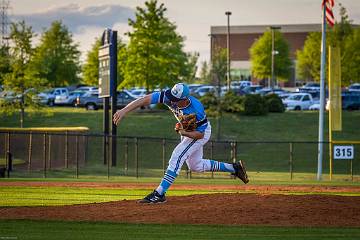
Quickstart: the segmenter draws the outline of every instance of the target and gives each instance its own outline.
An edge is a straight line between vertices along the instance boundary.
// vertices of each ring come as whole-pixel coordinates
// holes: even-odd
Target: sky
[[[177,32],[186,39],[184,51],[200,53],[199,62],[210,60],[210,42],[209,35],[211,26],[227,26],[227,20],[226,11],[231,11],[230,25],[254,25],[271,24],[275,25],[286,24],[321,23],[321,0],[158,0],[159,3],[163,3],[167,9],[166,17],[177,26]],[[123,34],[132,30],[128,25],[128,18],[134,19],[136,7],[144,7],[145,0],[35,0],[10,0],[10,16],[12,20],[25,20],[27,24],[32,26],[35,32],[40,36],[44,29],[48,28],[53,20],[61,20],[72,32],[75,42],[79,43],[82,54],[81,59],[84,60],[96,37],[100,36],[105,28],[111,28],[118,31],[118,35],[126,42],[128,38]],[[334,9],[335,18],[339,20],[339,2],[346,8],[349,16],[356,24],[360,24],[360,0],[335,0],[336,5]]]

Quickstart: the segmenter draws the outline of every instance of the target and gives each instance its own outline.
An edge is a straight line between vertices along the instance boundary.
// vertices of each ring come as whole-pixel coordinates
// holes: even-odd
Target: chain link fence
[[[109,153],[112,136],[74,132],[22,132],[0,131],[0,167],[3,177],[9,177],[64,178],[109,178],[121,176],[140,177],[162,177],[173,149],[179,143],[178,139],[135,137],[116,137],[117,155],[116,165],[112,163],[110,154],[104,159],[103,145]],[[288,180],[292,179],[301,173],[302,177],[307,175],[316,180],[317,165],[318,142],[251,142],[229,141],[209,141],[204,148],[204,158],[227,162],[233,162],[240,159],[245,160],[247,170],[253,179],[258,177],[263,179],[267,176],[274,180],[284,178]],[[333,174],[337,175],[346,176],[346,180],[359,181],[360,165],[359,161],[360,151],[360,146],[353,143],[354,149],[354,158],[346,160],[333,160]],[[191,173],[185,163],[180,175],[189,178],[229,178],[229,174],[221,173]],[[329,144],[324,142],[323,173],[329,173]],[[12,170],[9,164],[9,159],[12,159]],[[9,167],[12,171],[8,172]]]

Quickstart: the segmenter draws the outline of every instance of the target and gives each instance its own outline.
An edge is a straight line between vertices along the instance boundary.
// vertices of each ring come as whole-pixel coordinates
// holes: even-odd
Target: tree
[[[358,28],[353,31],[352,35],[347,38],[345,42],[344,47],[345,50],[342,56],[342,71],[341,76],[343,85],[347,85],[351,84],[355,82],[359,82],[360,78],[360,29]]]
[[[83,82],[88,85],[98,85],[99,71],[99,59],[98,54],[101,43],[99,39],[96,39],[93,45],[92,44],[92,48],[87,54],[87,56],[85,64],[84,64],[82,69],[83,73]]]
[[[69,32],[68,28],[59,21],[54,21],[51,25],[49,29],[42,34],[39,46],[35,49],[34,60],[32,65],[32,69],[38,69],[38,71],[34,71],[34,78],[45,79],[48,81],[48,85],[52,87],[65,86],[78,83],[80,79],[79,74],[81,69],[79,61],[80,53],[78,49],[78,44],[75,44],[72,38],[72,34]]]
[[[213,81],[216,83],[218,92],[217,91],[216,102],[217,102],[216,109],[214,112],[216,116],[216,133],[217,131],[216,138],[218,140],[220,140],[221,136],[221,124],[222,108],[222,104],[220,96],[221,96],[221,87],[222,83],[226,81],[227,65],[227,50],[226,48],[222,49],[220,48],[216,48],[218,49],[215,49],[213,58],[211,59],[212,63],[211,68],[211,74],[213,77]]]
[[[183,73],[184,77],[183,82],[190,83],[194,83],[196,80],[197,64],[196,66],[199,57],[199,53],[195,52],[194,53],[190,53],[186,54],[187,56],[186,68],[185,68]]]
[[[341,52],[343,52],[346,38],[352,35],[353,31],[353,29],[351,25],[353,21],[349,19],[346,8],[340,3],[339,2],[340,9],[339,13],[340,17],[340,22],[337,21],[333,28],[330,29],[329,40],[329,45],[333,46],[337,46],[341,48]]]
[[[24,21],[11,24],[9,37],[12,42],[9,53],[10,58],[10,72],[4,75],[4,84],[5,88],[13,93],[11,99],[8,99],[2,103],[2,111],[11,114],[20,109],[20,126],[23,127],[25,112],[25,107],[32,107],[37,106],[32,100],[32,93],[28,90],[31,88],[39,88],[42,84],[42,82],[31,78],[29,72],[29,65],[32,59],[33,55],[32,40],[35,35],[31,27],[26,25]]]
[[[5,75],[10,72],[10,59],[9,47],[8,47],[4,45],[2,46],[0,46],[0,85],[2,85],[4,80]]]
[[[200,80],[202,83],[209,84],[211,83],[211,75],[210,71],[211,71],[210,67],[212,67],[205,61],[204,60],[201,64],[200,73]]]
[[[132,86],[145,86],[148,90],[160,87],[160,88],[173,85],[175,83],[187,79],[190,74],[187,67],[188,60],[187,56],[183,51],[183,38],[176,33],[176,26],[168,20],[165,16],[166,9],[163,4],[158,5],[156,0],[145,1],[145,8],[136,7],[136,20],[129,19],[129,25],[133,28],[133,32],[129,32],[130,42],[127,49],[127,60],[124,72],[124,80],[119,87]]]
[[[222,49],[219,48],[215,49],[214,54],[212,61],[211,70],[212,80],[213,84],[218,86],[219,87],[224,84],[226,80],[227,68],[227,49]]]
[[[252,72],[255,77],[260,79],[269,78],[271,77],[271,73],[272,41],[272,35],[270,30],[264,33],[259,39],[254,42],[250,49],[250,59],[252,66]],[[292,63],[289,56],[289,46],[287,42],[284,38],[281,32],[274,30],[274,40],[275,50],[278,54],[275,55],[274,62],[275,66],[274,73],[277,78],[282,81],[287,81],[290,76]]]
[[[333,28],[328,28],[327,32],[326,51],[328,51],[329,45],[340,47],[342,71],[342,83],[345,85],[349,84],[353,78],[351,70],[349,66],[353,66],[354,59],[352,59],[355,55],[357,51],[354,47],[358,44],[351,45],[347,42],[353,43],[354,38],[353,29],[345,8],[340,3],[340,14],[341,20],[336,22]],[[303,49],[297,52],[297,78],[307,81],[320,81],[320,66],[321,44],[321,35],[320,31],[315,33],[310,33],[305,41]]]
[[[85,63],[82,68],[83,74],[83,82],[88,85],[98,85],[99,71],[99,59],[98,55],[99,49],[101,45],[100,39],[96,39],[90,51],[88,51],[87,56]],[[122,82],[123,78],[123,72],[124,64],[126,61],[126,46],[122,42],[120,38],[117,43],[118,64],[117,68],[117,78],[118,84]]]
[[[320,53],[321,39],[321,33],[317,32],[311,32],[307,37],[305,41],[303,49],[296,52],[297,60],[296,70],[297,74],[297,78],[306,81],[315,81],[320,82],[320,59],[321,51]]]

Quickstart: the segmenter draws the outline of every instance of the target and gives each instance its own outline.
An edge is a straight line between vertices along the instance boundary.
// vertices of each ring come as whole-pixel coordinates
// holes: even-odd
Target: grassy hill
[[[254,141],[317,141],[318,137],[318,120],[319,116],[318,112],[304,111],[306,112],[286,112],[282,114],[271,113],[266,116],[254,117],[237,114],[224,114],[220,122],[221,140]],[[53,127],[76,126],[84,126],[89,127],[91,133],[101,133],[103,125],[103,114],[102,110],[96,111],[87,111],[83,109],[71,108],[50,108],[47,113],[35,113],[27,114],[24,127]],[[177,135],[173,130],[175,120],[170,111],[152,113],[141,111],[129,114],[122,122],[118,128],[118,134],[121,136],[130,136],[161,137],[177,139]],[[338,140],[360,140],[360,111],[343,111],[343,131],[334,133],[334,138]],[[19,115],[10,116],[0,115],[0,127],[19,127]],[[213,131],[213,139],[217,134],[217,120],[210,118]],[[328,122],[326,114],[325,119],[325,135],[323,139],[328,140]]]

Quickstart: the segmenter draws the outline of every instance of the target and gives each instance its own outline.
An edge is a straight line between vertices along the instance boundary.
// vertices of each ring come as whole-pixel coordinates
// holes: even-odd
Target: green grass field
[[[20,186],[2,186],[0,189],[0,207],[33,206],[57,206],[77,204],[96,203],[125,200],[141,199],[152,190],[149,188],[138,188],[134,187],[133,189],[109,188],[72,187],[70,186],[63,187],[47,186],[40,187]],[[174,189],[168,192],[167,196],[184,196],[196,194],[227,193],[258,193],[254,190],[229,190],[225,188],[224,190],[182,190]],[[214,185],[224,185],[235,186],[239,184],[238,180],[227,179],[227,181],[215,179],[211,181],[204,179],[196,179],[192,180],[182,179],[177,179],[175,185],[192,184],[198,184],[199,186]],[[157,186],[159,179],[152,179],[146,178],[141,180],[132,178],[122,178],[115,182],[134,183],[153,183],[153,186]],[[288,191],[284,192],[280,191],[275,191],[271,194],[301,195],[312,194],[322,194],[317,192],[306,192]],[[324,194],[328,195],[351,196],[360,196],[360,192],[345,192],[329,191]],[[338,186],[345,185],[344,182],[334,182],[311,183],[312,186]],[[304,185],[303,181],[295,182],[276,182],[276,184],[287,185]],[[251,182],[252,185],[265,184],[273,185],[273,182]],[[6,180],[10,183],[13,181],[24,181],[20,179]],[[359,186],[360,183],[346,184],[348,185]],[[42,179],[31,179],[31,181],[42,181]],[[57,182],[64,180],[54,179]],[[47,180],[51,182],[51,179]],[[94,181],[94,179],[89,180]]]
[[[237,158],[245,160],[248,170],[261,173],[268,172],[276,172],[289,173],[290,146],[286,141],[298,141],[305,142],[309,141],[314,143],[293,143],[293,170],[295,175],[303,173],[316,174],[317,164],[318,112],[286,112],[282,114],[271,114],[259,117],[251,117],[239,114],[225,114],[221,121],[221,140],[238,140]],[[140,111],[128,115],[118,127],[119,136],[153,137],[173,139],[173,142],[166,144],[166,152],[165,165],[179,137],[173,130],[174,119],[170,111],[152,113]],[[25,127],[65,127],[82,126],[89,127],[91,133],[102,133],[102,111],[87,111],[83,109],[58,107],[49,108],[47,114],[32,113],[28,115],[25,121]],[[140,139],[138,153],[140,170],[138,174],[142,177],[152,177],[159,176],[158,172],[150,169],[163,169],[161,139],[157,141],[149,139]],[[80,169],[80,175],[107,176],[107,166],[101,165],[102,153],[102,137],[90,137],[89,141],[87,166]],[[118,143],[118,166],[110,169],[112,177],[120,175],[135,175],[134,146],[134,140],[130,139],[128,151],[129,162],[125,164],[125,139],[121,139]],[[335,133],[334,140],[359,140],[360,132],[358,125],[360,121],[360,111],[343,111],[343,131]],[[231,161],[229,145],[225,151],[221,148],[227,146],[219,144],[218,149],[214,151],[212,158],[221,161]],[[350,161],[334,161],[334,174],[344,174],[350,176]],[[0,115],[0,127],[18,127],[18,115],[9,116]],[[75,172],[74,166],[64,171],[48,171],[48,177],[73,177]],[[358,156],[360,156],[360,146],[355,146],[355,159],[353,165],[353,175],[360,175],[360,165]],[[328,147],[325,143],[324,149],[323,172],[329,173]],[[40,177],[44,173],[34,171],[30,176],[25,171],[18,174],[14,171],[13,176]],[[216,135],[216,119],[210,119],[213,127],[212,140]],[[210,144],[206,144],[205,157],[210,158]],[[325,121],[325,135],[323,139],[327,140],[327,121]],[[42,144],[39,149],[32,152],[42,151]],[[26,160],[26,150],[22,154]],[[128,171],[123,170],[128,163]],[[279,143],[265,143],[279,141]]]
[[[240,114],[225,114],[221,120],[221,139],[225,140],[234,139],[238,141],[317,141],[318,137],[318,122],[319,112],[307,111],[299,112],[295,111],[281,114],[271,113],[266,116],[253,117]],[[87,111],[83,109],[59,107],[47,109],[47,113],[35,113],[27,114],[23,127],[71,127],[82,126],[89,127],[91,133],[102,133],[102,111]],[[177,139],[177,135],[173,130],[175,120],[170,111],[152,113],[139,111],[138,112],[129,114],[123,121],[118,128],[118,134],[121,136],[130,136],[161,137]],[[338,140],[359,140],[360,132],[358,125],[360,121],[360,111],[343,111],[343,131],[335,133],[334,138]],[[0,115],[0,127],[20,127],[19,116],[15,114],[11,116],[4,115]],[[214,118],[210,118],[213,129],[213,137],[216,137],[217,122]],[[325,117],[325,133],[324,140],[328,139],[327,124],[327,114]]]
[[[300,227],[279,227],[257,226],[232,226],[210,225],[183,225],[137,224],[102,222],[53,221],[33,220],[0,220],[0,239],[112,239],[243,239],[247,240],[254,239],[315,239],[360,239],[360,228],[338,228]],[[0,212],[2,207],[30,206],[50,206],[115,201],[126,199],[139,199],[148,193],[149,189],[130,189],[100,188],[57,187],[20,187],[2,186],[0,189]],[[226,190],[222,191],[186,190],[173,190],[169,192],[168,196],[181,196],[193,194],[205,194],[219,192],[235,192]],[[359,193],[335,193],[328,192],[329,196],[333,194],[347,196],[359,196]],[[292,192],[276,193],[274,194],[311,194],[311,192],[307,193]],[[194,183],[203,184],[208,184],[206,181],[197,179]],[[334,183],[318,183],[314,185],[337,185]],[[190,181],[181,179],[179,184],[188,183]],[[223,181],[215,181],[210,184],[223,184]],[[152,179],[148,179],[143,182],[148,182]],[[20,180],[18,179],[8,180],[9,181]],[[124,181],[129,182],[127,177]],[[132,179],[134,182],[139,180]],[[55,179],[52,181],[59,181]]]
[[[270,240],[270,239],[297,240],[303,239],[310,240],[329,240],[342,239],[351,240],[360,238],[360,229],[356,228],[308,228],[278,227],[246,226],[180,225],[137,224],[94,222],[73,222],[51,221],[8,220],[0,220],[0,239],[32,239],[36,240],[49,239],[57,240],[70,239],[99,239],[103,240],[112,239],[147,239],[151,240],[168,239],[219,239]]]
[[[0,239],[166,239],[307,239],[360,239],[360,228],[327,228],[240,226],[133,224],[121,223],[93,222],[10,220],[0,220]],[[327,173],[327,163],[325,159],[323,181],[316,181],[316,146],[302,144],[295,146],[294,155],[294,171],[293,180],[290,180],[288,161],[288,145],[277,144],[270,147],[261,144],[243,143],[237,156],[247,160],[251,184],[288,185],[299,185],[332,186],[343,185],[360,186],[359,174],[350,179],[348,162],[336,162],[336,174],[331,182]],[[287,112],[283,114],[272,114],[262,117],[250,117],[242,115],[225,114],[221,122],[221,139],[246,142],[267,141],[317,141],[318,127],[318,112]],[[33,206],[52,206],[114,201],[126,199],[139,199],[148,193],[149,189],[134,189],[130,190],[107,188],[47,187],[21,187],[1,186],[0,191],[0,207]],[[90,112],[83,109],[65,108],[50,108],[48,114],[29,114],[25,121],[25,127],[53,127],[84,126],[89,127],[91,133],[102,133],[102,111]],[[94,158],[89,166],[80,170],[79,181],[150,183],[158,184],[162,170],[162,162],[140,162],[141,166],[152,168],[141,170],[140,174],[149,173],[150,178],[125,177],[123,157],[117,167],[110,168],[110,178],[107,177],[107,167],[98,163],[99,142],[94,141],[92,154]],[[174,122],[173,116],[169,112],[151,113],[136,112],[126,117],[118,129],[119,136],[138,136],[177,139],[177,135],[172,131]],[[360,121],[360,111],[343,113],[343,131],[334,135],[336,140],[359,140],[360,132],[358,125]],[[211,179],[209,174],[195,174],[188,180],[183,171],[181,176],[176,180],[176,184],[217,184],[232,185],[238,183],[223,175],[215,174],[215,178]],[[75,169],[71,167],[64,171],[49,171],[47,181],[74,181]],[[4,179],[0,181],[43,181],[41,170],[24,176],[16,171],[11,175],[19,178]],[[0,115],[0,127],[19,127],[19,119],[17,115],[10,116]],[[220,191],[172,190],[168,196],[182,196],[192,194],[206,194]],[[217,134],[216,119],[210,119],[213,127],[213,139]],[[359,193],[343,192],[343,196],[359,196]],[[354,165],[356,175],[360,165],[357,157]],[[134,174],[133,161],[129,166],[129,173]],[[221,159],[227,157],[222,152],[214,157]],[[145,146],[139,154],[145,154],[149,151]],[[288,192],[285,194],[314,194],[311,193]],[[329,134],[325,129],[325,140]],[[158,158],[159,150],[153,157]],[[169,145],[168,155],[172,151]],[[153,150],[155,145],[148,145]],[[325,194],[340,194],[331,192]],[[232,192],[225,189],[223,192]],[[327,129],[327,121],[324,128]],[[284,194],[279,192],[274,194]]]

